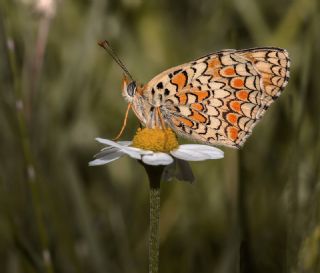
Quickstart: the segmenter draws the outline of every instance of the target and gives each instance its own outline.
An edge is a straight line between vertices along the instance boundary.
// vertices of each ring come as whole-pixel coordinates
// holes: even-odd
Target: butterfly
[[[187,63],[169,69],[156,76],[144,85],[138,85],[127,70],[106,41],[98,44],[107,49],[112,56],[125,72],[122,93],[129,104],[127,114],[130,107],[142,124],[149,128],[159,127],[164,128],[169,127],[179,135],[201,143],[213,145],[222,145],[234,148],[240,148],[251,134],[255,126],[270,106],[281,94],[288,82],[290,71],[290,61],[288,53],[285,49],[270,47],[253,48],[240,50],[229,49],[212,53]]]

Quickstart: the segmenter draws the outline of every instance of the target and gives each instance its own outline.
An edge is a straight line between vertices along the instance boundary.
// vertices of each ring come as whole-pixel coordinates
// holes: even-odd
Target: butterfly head
[[[133,98],[135,95],[137,88],[136,82],[132,80],[130,80],[125,76],[124,75],[123,83],[122,94],[123,96],[127,101],[131,103],[133,100]]]

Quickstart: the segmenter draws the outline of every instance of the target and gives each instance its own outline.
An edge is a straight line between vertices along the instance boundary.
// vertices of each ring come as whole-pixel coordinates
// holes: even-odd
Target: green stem
[[[162,166],[153,166],[147,165],[142,163],[148,175],[150,187],[150,223],[149,246],[149,273],[159,273],[159,233],[160,227],[159,229],[160,219],[160,183],[162,174],[164,167]]]
[[[160,270],[158,270],[159,264],[159,233],[160,211],[160,187],[158,188],[150,188],[150,221],[149,254],[149,273],[156,273]]]
[[[14,42],[6,35],[8,28],[3,21],[0,22],[3,34],[8,43],[7,50],[9,65],[11,70],[13,81],[13,89],[16,102],[16,114],[18,129],[18,134],[20,138],[20,141],[25,164],[26,179],[31,193],[31,200],[34,211],[37,229],[41,246],[41,256],[43,264],[44,272],[49,273],[53,273],[54,271],[49,248],[48,236],[43,216],[43,206],[40,193],[40,185],[35,166],[35,161],[31,147],[31,141],[28,130],[24,106],[24,99],[22,90],[21,79],[19,75],[18,70],[15,50],[14,47]]]

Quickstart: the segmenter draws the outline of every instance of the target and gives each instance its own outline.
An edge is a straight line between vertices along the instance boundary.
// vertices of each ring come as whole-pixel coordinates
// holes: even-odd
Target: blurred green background
[[[74,1],[34,0],[5,0],[0,3],[0,265],[0,273],[31,273],[35,272],[58,273],[130,273],[147,272],[149,203],[147,178],[142,167],[133,159],[123,158],[103,167],[88,167],[88,162],[101,147],[94,141],[95,137],[113,138],[120,129],[126,106],[120,92],[122,72],[109,56],[97,45],[97,40],[108,39],[136,79],[143,84],[163,70],[220,49],[265,46],[283,47],[289,51],[292,62],[289,84],[279,100],[270,108],[241,151],[223,148],[226,157],[222,160],[192,163],[197,182],[192,185],[180,182],[162,183],[160,272],[173,273],[215,272],[219,273],[248,272],[295,272],[312,273],[320,272],[320,87],[319,79],[320,55],[320,16],[318,0],[237,0],[193,1],[189,0],[161,1],[123,0],[119,1],[87,0]],[[139,123],[132,113],[123,139],[131,139]]]

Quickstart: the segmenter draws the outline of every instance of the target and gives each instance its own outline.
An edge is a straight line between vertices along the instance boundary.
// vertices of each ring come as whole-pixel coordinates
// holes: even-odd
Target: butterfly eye
[[[133,97],[135,93],[136,89],[136,85],[135,81],[132,81],[132,83],[131,81],[127,87],[127,92],[129,96]]]

